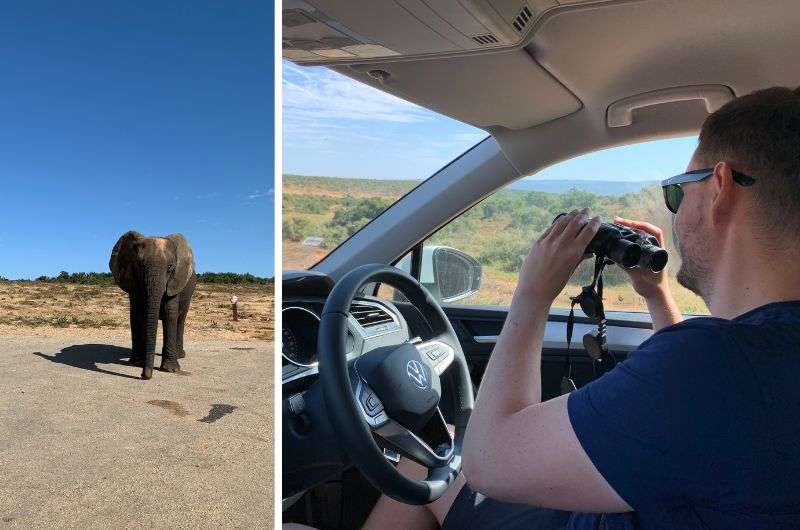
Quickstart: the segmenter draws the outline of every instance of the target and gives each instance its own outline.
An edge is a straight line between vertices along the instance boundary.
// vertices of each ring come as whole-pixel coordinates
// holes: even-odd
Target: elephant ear
[[[109,264],[115,283],[127,293],[131,292],[134,284],[132,263],[135,257],[135,253],[134,244],[144,237],[141,233],[134,231],[129,231],[121,236],[113,248]]]
[[[187,241],[183,235],[175,233],[165,237],[175,245],[176,257],[176,261],[174,269],[167,282],[167,296],[174,296],[181,292],[187,284],[190,278],[195,272],[195,265],[193,253]]]

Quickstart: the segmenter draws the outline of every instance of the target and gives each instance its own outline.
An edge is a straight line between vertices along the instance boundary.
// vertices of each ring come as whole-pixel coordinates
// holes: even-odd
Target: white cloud
[[[452,122],[448,118],[322,67],[300,67],[284,60],[282,86],[284,169],[290,173],[301,166],[300,173],[373,177],[392,175],[388,178],[420,178],[441,167],[469,147],[487,136],[484,131]],[[367,164],[366,160],[376,161],[379,152],[379,166]]]
[[[371,122],[378,121],[408,123],[419,122],[432,119],[434,115],[429,111],[423,108],[322,67],[298,67],[289,62],[283,61],[282,99],[284,122],[284,128],[310,124],[327,128],[344,128],[345,126],[328,120],[367,121]]]
[[[247,198],[251,200],[259,199],[265,197],[270,197],[270,198],[274,197],[274,190],[275,189],[271,188],[265,191],[260,190],[256,190],[247,195]]]

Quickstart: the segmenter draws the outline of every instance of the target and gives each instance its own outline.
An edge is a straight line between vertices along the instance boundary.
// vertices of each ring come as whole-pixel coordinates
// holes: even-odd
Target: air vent
[[[522,33],[527,25],[532,21],[533,17],[532,13],[526,4],[514,20],[513,25],[516,30],[520,33]]]
[[[353,303],[350,308],[350,313],[364,329],[394,322],[394,320],[388,312],[380,306],[376,305],[361,303]]]
[[[478,35],[471,37],[474,41],[482,45],[498,44],[499,40],[492,34],[486,34],[482,35]]]

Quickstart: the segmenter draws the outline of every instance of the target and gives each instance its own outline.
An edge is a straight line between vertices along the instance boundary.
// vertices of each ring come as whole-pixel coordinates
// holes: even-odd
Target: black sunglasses
[[[661,184],[666,206],[670,212],[676,213],[682,201],[684,194],[681,184],[701,181],[711,176],[714,172],[714,168],[705,168],[686,172],[662,181]],[[733,181],[738,184],[744,186],[750,186],[755,183],[755,179],[737,171],[733,170],[732,175]]]

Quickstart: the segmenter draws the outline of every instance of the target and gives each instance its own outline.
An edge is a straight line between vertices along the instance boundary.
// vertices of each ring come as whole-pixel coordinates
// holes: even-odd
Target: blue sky
[[[5,4],[0,22],[2,81],[0,85],[0,212],[0,277],[27,278],[67,271],[107,271],[110,252],[119,235],[131,228],[153,236],[182,231],[193,246],[198,271],[248,272],[264,276],[273,276],[273,143],[273,5],[259,0],[222,3],[206,1],[163,2],[145,1],[20,2]]]
[[[283,97],[283,172],[295,174],[390,179],[425,179],[487,135],[484,131],[440,115],[352,80],[322,67],[301,67],[284,60],[282,85]],[[623,180],[629,181],[661,179],[683,171],[696,144],[696,137],[652,142],[597,152],[552,166],[531,177],[537,179]]]

